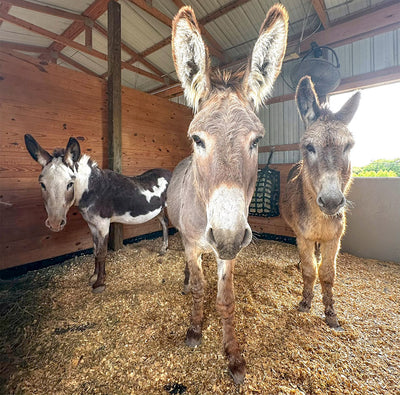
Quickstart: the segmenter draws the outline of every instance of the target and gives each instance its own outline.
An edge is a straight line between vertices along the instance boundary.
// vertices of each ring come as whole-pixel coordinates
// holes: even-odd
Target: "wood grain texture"
[[[88,226],[76,208],[69,210],[66,227],[62,232],[52,233],[44,224],[46,214],[38,184],[41,166],[32,160],[24,145],[24,133],[31,133],[44,148],[50,151],[57,147],[64,147],[72,135],[78,139],[83,153],[90,155],[104,169],[108,164],[108,154],[106,81],[52,64],[44,66],[32,58],[15,54],[12,50],[0,50],[0,269],[6,268],[58,256],[93,247]],[[187,136],[187,129],[192,117],[191,112],[187,107],[128,88],[122,89],[122,173],[129,175],[135,175],[151,168],[162,167],[172,170],[180,160],[190,152],[190,145]],[[124,239],[160,230],[159,221],[151,221],[145,224],[134,226],[124,226]]]

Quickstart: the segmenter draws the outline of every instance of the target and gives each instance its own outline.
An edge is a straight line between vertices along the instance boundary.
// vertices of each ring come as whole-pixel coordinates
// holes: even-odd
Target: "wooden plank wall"
[[[249,217],[249,223],[253,231],[261,233],[266,233],[284,236],[296,237],[295,236],[292,230],[286,223],[281,215],[280,216],[268,218],[262,217]],[[294,164],[271,164],[270,168],[280,171],[280,212],[281,210],[281,203],[282,199],[286,186],[286,182],[289,171]],[[262,164],[261,167],[265,167]]]
[[[55,65],[41,66],[31,57],[5,51],[0,53],[0,270],[93,247],[88,227],[75,207],[69,211],[67,227],[60,233],[52,233],[44,224],[46,214],[38,184],[38,177],[42,167],[32,160],[24,145],[24,133],[31,133],[45,149],[52,151],[55,147],[65,146],[70,136],[78,137],[83,153],[87,153],[103,167],[107,164],[106,82],[100,79]],[[164,167],[172,170],[178,162],[190,152],[190,147],[186,134],[192,115],[187,107],[125,87],[122,93],[122,109],[123,173],[133,175],[155,167]],[[124,239],[162,229],[155,220],[146,224],[124,227]]]

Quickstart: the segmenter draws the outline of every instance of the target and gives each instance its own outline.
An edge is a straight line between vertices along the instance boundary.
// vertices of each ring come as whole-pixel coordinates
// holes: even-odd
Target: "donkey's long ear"
[[[361,94],[358,90],[355,94],[350,97],[350,98],[335,115],[336,119],[341,121],[346,124],[346,125],[350,123],[358,108],[360,102]]]
[[[80,147],[79,143],[75,138],[71,137],[68,142],[63,160],[64,160],[65,164],[71,167],[79,160],[81,151],[80,152]]]
[[[38,162],[43,167],[47,165],[52,159],[53,157],[39,145],[35,139],[29,134],[25,134],[24,138],[26,147],[28,151],[34,160]]]
[[[316,121],[320,114],[321,110],[318,97],[315,90],[313,82],[309,76],[305,76],[300,79],[297,87],[295,97],[299,113],[304,122],[307,128],[311,124]]]
[[[255,44],[247,71],[247,77],[245,80],[245,91],[249,100],[257,111],[272,91],[273,85],[281,69],[284,56],[286,50],[288,27],[288,15],[284,7],[279,4],[275,4],[269,11],[260,30],[259,37]]]
[[[201,37],[200,30],[193,10],[189,5],[181,8],[175,17],[172,24],[172,50],[175,67],[179,79],[184,90],[185,97],[188,103],[196,112],[200,101],[208,95],[210,89],[209,62],[208,50]]]

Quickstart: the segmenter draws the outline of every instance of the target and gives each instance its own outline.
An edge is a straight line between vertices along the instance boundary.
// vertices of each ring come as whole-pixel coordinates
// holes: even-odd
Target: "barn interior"
[[[161,228],[157,220],[140,225],[115,226],[111,243],[115,250],[107,261],[110,285],[106,294],[93,298],[85,278],[91,269],[92,237],[77,208],[71,208],[66,229],[54,234],[44,225],[46,214],[37,181],[40,169],[25,150],[24,135],[29,132],[48,150],[65,146],[70,136],[77,137],[83,151],[100,165],[133,176],[156,166],[172,170],[192,149],[186,134],[193,115],[185,103],[171,56],[171,21],[181,6],[190,5],[194,9],[211,56],[212,66],[234,71],[246,64],[265,14],[274,2],[269,0],[73,0],[0,0],[0,255],[2,331],[0,384],[4,393],[43,393],[50,388],[59,393],[322,393],[396,393],[395,376],[400,374],[400,351],[394,339],[399,322],[399,295],[400,227],[400,179],[354,179],[349,199],[354,202],[338,262],[337,305],[343,315],[344,332],[336,333],[323,325],[318,304],[309,316],[299,316],[293,307],[301,293],[294,234],[279,213],[279,203],[290,167],[300,159],[299,142],[304,129],[294,101],[295,75],[301,63],[318,57],[311,50],[313,43],[326,48],[318,59],[340,74],[327,96],[400,81],[400,3],[392,0],[321,0],[281,1],[289,13],[288,45],[281,74],[275,83],[273,94],[258,114],[267,132],[259,145],[259,170],[268,164],[275,180],[265,216],[251,211],[250,224],[258,238],[240,258],[236,283],[238,328],[251,370],[244,387],[235,387],[229,380],[220,346],[220,327],[215,309],[215,268],[211,255],[206,261],[208,288],[208,343],[193,352],[184,348],[183,338],[191,301],[180,293],[183,279],[183,252],[177,235],[171,237],[171,248],[164,260],[156,256]],[[112,334],[126,330],[123,340]]]

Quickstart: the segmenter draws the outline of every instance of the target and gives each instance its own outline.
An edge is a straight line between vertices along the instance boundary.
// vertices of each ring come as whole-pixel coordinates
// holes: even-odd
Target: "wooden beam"
[[[14,42],[0,41],[0,48],[7,49],[36,53],[43,53],[48,51],[49,50],[45,47],[37,46],[33,45],[16,43]]]
[[[313,40],[320,46],[325,45],[336,47],[344,45],[364,38],[373,36],[380,33],[397,29],[400,27],[400,2],[395,3],[397,4],[382,8],[362,16],[354,18],[345,22],[334,25],[323,31],[318,32],[302,42],[300,45],[300,52],[308,51]]]
[[[261,153],[269,152],[273,151],[275,152],[282,151],[290,151],[299,150],[299,143],[294,143],[296,144],[285,144],[281,145],[265,146],[260,146],[258,150],[260,154]]]
[[[238,7],[243,5],[250,1],[251,0],[234,0],[219,8],[213,12],[200,19],[199,22],[200,24],[204,25],[224,15]]]
[[[132,56],[132,58],[126,62],[129,63],[133,63],[132,59],[135,58],[136,60],[134,61],[137,61],[141,63],[152,71],[157,75],[161,77],[165,75],[165,72],[164,72],[156,67],[151,63],[148,61],[138,53],[122,42],[121,43],[121,48],[126,52]],[[94,22],[94,28],[97,30],[106,37],[107,37],[107,30],[97,22]]]
[[[330,25],[329,18],[326,12],[326,9],[324,0],[312,0],[312,4],[314,9],[318,16],[321,23],[325,30],[326,29],[330,27]]]
[[[3,3],[2,1],[0,4],[0,12],[2,12],[6,14],[8,13],[11,7],[11,5]],[[1,19],[0,22],[0,27],[3,21]]]
[[[357,89],[368,88],[385,84],[389,83],[400,82],[400,66],[394,66],[392,67],[359,75],[346,78],[342,80],[339,86],[335,89],[334,93],[341,93],[352,90]]]
[[[23,27],[38,34],[42,35],[62,44],[65,46],[69,46],[94,57],[107,61],[107,55],[86,46],[78,43],[61,35],[58,35],[52,32],[10,15],[0,13],[0,20],[6,20],[10,23]],[[126,62],[121,62],[122,67],[134,72],[163,83],[164,79],[159,76],[153,74],[137,67],[133,66]],[[46,51],[52,53],[55,52],[50,50],[51,46]]]
[[[148,1],[142,0],[127,0],[130,2],[135,5],[161,22],[170,27],[172,27],[172,19],[168,17],[168,16],[164,14],[156,8],[151,6]]]
[[[234,0],[226,5],[211,13],[198,21],[203,25],[214,20],[228,12],[246,3],[251,0]],[[141,56],[145,57],[170,44],[171,40],[171,36],[169,36],[164,39],[148,48],[140,53]],[[134,62],[137,58],[133,58],[128,61],[130,63]]]
[[[71,65],[77,69],[82,71],[86,73],[95,77],[100,77],[100,76],[91,70],[82,65],[71,58],[64,55],[65,54],[59,53],[58,52],[58,57],[65,62]]]
[[[46,14],[62,18],[76,21],[83,22],[88,18],[85,16],[71,12],[51,7],[29,2],[24,0],[2,0],[2,3],[6,3],[12,6],[21,7],[19,8],[29,9],[29,10]]]
[[[157,9],[157,8],[150,6],[148,2],[144,0],[127,0],[149,14],[161,22],[170,27],[172,27],[172,19],[167,16]],[[209,49],[211,54],[217,57],[223,61],[223,56],[221,51],[214,47],[213,42],[217,43],[211,36],[208,32],[207,33],[203,27],[202,32],[205,36],[209,38]]]
[[[88,25],[90,24],[85,24],[84,30],[85,32],[85,46],[89,48],[92,48],[93,46],[93,26]]]
[[[106,11],[109,0],[94,0],[91,4],[82,14],[84,16],[93,20],[97,19]],[[64,37],[72,40],[76,38],[80,34],[84,31],[84,24],[75,21],[60,35]],[[60,52],[66,45],[59,42],[54,42],[49,47],[50,51]]]
[[[70,39],[52,32],[13,16],[2,13],[0,13],[0,19],[4,20],[10,23],[24,28],[40,35],[44,36],[64,45],[65,46],[69,46],[76,49],[93,56],[107,61],[107,56],[100,52],[93,49],[88,48],[83,45],[76,42]],[[50,48],[47,49],[50,50]]]
[[[107,92],[108,102],[108,146],[109,168],[117,173],[121,173],[122,169],[122,143],[121,110],[122,103],[121,94],[121,8],[120,4],[114,1],[110,1],[108,5],[108,88]],[[114,250],[122,249],[123,244],[123,228],[122,224],[116,223],[110,225],[109,246]]]

